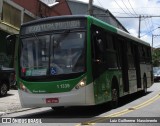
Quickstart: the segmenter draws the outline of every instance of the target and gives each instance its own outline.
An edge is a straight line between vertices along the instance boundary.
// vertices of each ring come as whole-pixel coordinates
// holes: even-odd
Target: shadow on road
[[[0,98],[4,98],[9,96],[13,96],[15,94],[9,94],[8,92],[8,94],[4,96],[0,96]]]
[[[124,106],[124,105],[134,101],[135,100],[147,95],[151,93],[151,91],[146,93],[145,94],[141,92],[136,93],[126,96],[125,96],[121,98],[120,97],[119,107]]]

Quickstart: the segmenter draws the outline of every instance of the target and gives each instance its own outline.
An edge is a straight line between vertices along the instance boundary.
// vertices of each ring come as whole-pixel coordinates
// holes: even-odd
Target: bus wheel
[[[147,92],[147,78],[145,76],[143,79],[143,94],[146,94]]]
[[[56,107],[50,107],[55,111],[59,111],[64,109],[64,106],[60,106]]]
[[[118,106],[118,98],[119,100],[118,89],[117,88],[113,88],[111,94],[112,92],[111,96],[112,95],[111,108],[117,108]]]
[[[8,89],[7,88],[7,84],[6,83],[2,83],[0,86],[0,96],[5,96],[7,93]]]

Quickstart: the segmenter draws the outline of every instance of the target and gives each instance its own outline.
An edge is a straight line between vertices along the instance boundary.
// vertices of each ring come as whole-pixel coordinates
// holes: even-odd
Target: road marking
[[[75,126],[88,125],[95,125],[97,123],[105,121],[113,117],[118,117],[131,112],[139,109],[149,105],[156,101],[156,100],[160,99],[160,94],[158,94],[148,100],[140,104],[133,107],[131,107],[127,109],[125,109],[121,111],[108,115],[107,115],[102,118],[95,119],[88,121],[80,123],[82,124],[78,124]]]

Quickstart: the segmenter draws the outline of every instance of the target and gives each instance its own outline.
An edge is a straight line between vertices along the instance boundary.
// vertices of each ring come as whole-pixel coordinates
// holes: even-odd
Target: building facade
[[[19,32],[20,25],[26,22],[40,18],[42,18],[51,16],[70,15],[71,15],[71,12],[67,3],[66,0],[1,0],[0,3],[0,30],[6,32],[10,34],[18,34]]]
[[[0,68],[3,66],[8,66],[6,65],[11,58],[7,53],[7,45],[6,36],[10,34],[19,34],[20,25],[26,22],[41,18],[46,17],[52,16],[67,15],[71,15],[71,12],[67,3],[66,4],[66,0],[0,0]]]
[[[7,47],[6,36],[10,34],[19,34],[20,25],[26,22],[41,18],[53,16],[68,15],[83,15],[88,14],[88,4],[86,3],[80,2],[73,0],[0,0],[0,49],[0,62],[6,62],[5,60],[7,56],[3,53],[7,52]],[[123,26],[109,11],[99,7],[95,6],[93,6],[93,16],[110,24],[121,29],[122,30],[127,31]]]
[[[92,8],[93,8],[93,15],[91,15],[105,22],[107,22],[107,23],[112,25],[126,32],[128,32],[124,26],[113,16],[109,10],[99,7],[94,5]],[[67,0],[68,5],[71,11],[72,15],[81,15],[88,14],[88,4],[80,1],[71,0]]]
[[[75,15],[80,14],[85,15],[83,14],[88,14],[88,4],[86,3],[73,0],[0,0],[0,30],[10,34],[18,34],[19,32],[20,25],[26,22],[40,18],[48,17],[51,16],[70,15]],[[105,10],[104,8],[96,7],[98,6],[93,6],[93,16],[108,23],[125,31],[128,32],[123,26],[109,11],[110,10]]]

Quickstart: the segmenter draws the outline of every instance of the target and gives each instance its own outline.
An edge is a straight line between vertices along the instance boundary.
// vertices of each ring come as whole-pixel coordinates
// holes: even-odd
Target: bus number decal
[[[61,84],[56,86],[58,87],[56,88],[63,89],[70,88],[70,84]]]

